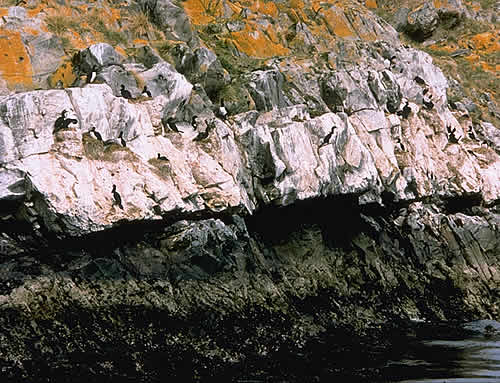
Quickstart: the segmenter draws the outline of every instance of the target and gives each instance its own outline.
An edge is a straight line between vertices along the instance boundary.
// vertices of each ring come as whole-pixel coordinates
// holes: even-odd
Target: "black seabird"
[[[87,73],[87,83],[92,83],[95,79],[97,75],[97,69],[98,69],[96,65],[94,65],[91,70]]]
[[[160,153],[157,153],[157,159],[160,160],[165,161],[169,161],[168,158],[167,159],[164,155],[163,157]]]
[[[447,126],[448,138],[449,142],[453,144],[458,144],[459,140],[455,135],[456,131],[457,130],[449,125]]]
[[[209,130],[208,129],[203,132],[198,133],[198,135],[192,140],[195,141],[199,141],[203,140],[207,138],[209,134]]]
[[[472,140],[477,140],[477,137],[475,133],[472,125],[469,125],[467,128],[467,133],[468,137]]]
[[[400,151],[405,151],[405,147],[400,138],[401,137],[396,137],[396,143],[399,147]]]
[[[423,103],[424,107],[429,110],[430,110],[434,107],[434,103],[433,102],[429,100],[430,101],[426,101],[424,98]]]
[[[113,184],[112,191],[114,199],[113,206],[116,205],[117,205],[123,210],[122,202],[120,194],[116,191],[116,185]]]
[[[194,130],[196,130],[198,128],[197,117],[195,114],[192,118],[191,122],[191,126],[192,125]]]
[[[224,99],[221,98],[220,105],[220,106],[217,110],[217,117],[221,118],[222,120],[226,120],[228,113],[226,108],[225,107],[224,103]]]
[[[121,143],[123,147],[126,147],[126,142],[124,138],[123,137],[123,131],[121,131],[118,137],[119,138]]]
[[[177,133],[183,133],[183,131],[178,130],[177,125],[176,127],[176,122],[174,118],[170,117],[167,121],[167,124],[168,128]]]
[[[422,85],[426,85],[425,81],[419,76],[415,76],[414,80],[417,84]]]
[[[206,130],[204,132],[200,132],[193,140],[194,141],[200,141],[206,139],[209,135],[210,131],[216,126],[212,123],[208,123],[207,126]]]
[[[100,133],[96,131],[96,127],[94,126],[93,126],[90,131],[91,132],[95,135],[96,139],[102,142],[102,137]]]
[[[145,85],[142,92],[142,95],[147,97],[151,98],[152,96],[151,92],[148,90],[146,85]]]
[[[61,130],[66,129],[68,128],[70,124],[74,123],[78,123],[78,119],[65,118],[66,114],[66,110],[63,110],[62,115],[55,121],[53,133],[55,133]]]
[[[61,113],[60,117],[57,118],[54,124],[54,133],[61,129],[66,118],[67,111],[65,108]]]
[[[334,132],[334,131],[337,127],[335,125],[333,126],[332,126],[331,130],[324,138],[322,142],[319,147],[320,148],[328,144]]]
[[[412,110],[411,111],[411,107],[409,107],[409,103],[407,100],[406,103],[404,107],[403,107],[401,111],[398,111],[397,115],[401,116],[405,119],[407,119],[409,116]]]
[[[397,106],[396,108],[394,102],[389,100],[389,101],[386,102],[386,107],[389,113],[393,114],[397,112],[398,110]]]
[[[130,91],[127,90],[123,84],[121,84],[121,88],[120,90],[121,96],[127,99],[132,99],[132,95],[131,95]]]

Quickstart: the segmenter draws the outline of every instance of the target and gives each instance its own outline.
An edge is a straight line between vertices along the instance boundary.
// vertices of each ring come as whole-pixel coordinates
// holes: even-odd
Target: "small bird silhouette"
[[[407,119],[412,111],[408,101],[406,101],[406,103],[402,110],[397,112],[397,115],[401,116],[405,119]]]
[[[132,99],[132,95],[131,95],[130,91],[127,90],[123,84],[121,84],[121,88],[120,90],[121,96],[127,99]]]
[[[66,119],[67,110],[65,108],[61,113],[60,117],[57,118],[54,124],[54,133],[61,129],[65,119]]]
[[[143,89],[142,94],[144,96],[150,97],[151,99],[152,95],[151,92],[148,90],[146,84]]]
[[[91,132],[95,135],[96,139],[102,142],[103,141],[102,138],[101,134],[97,131],[96,132],[96,127],[94,126],[90,129],[90,133]]]
[[[192,118],[191,122],[191,126],[192,125],[194,130],[196,130],[198,128],[197,117],[195,114]]]
[[[87,80],[86,78],[87,83],[91,83],[94,82],[97,75],[97,71],[98,69],[97,65],[93,65],[92,69],[87,73]]]
[[[422,85],[426,85],[425,81],[419,76],[415,76],[414,81],[418,83],[416,84]]]
[[[331,130],[324,138],[322,142],[319,147],[320,148],[330,143],[331,142],[329,142],[334,132],[334,131],[337,127],[335,125],[333,126],[332,126]]]
[[[123,211],[122,200],[120,195],[116,190],[116,185],[113,184],[112,191],[112,192],[114,199],[113,206],[116,205],[118,205]]]
[[[126,142],[124,138],[123,137],[123,131],[121,131],[118,137],[119,138],[121,143],[123,147],[126,147]]]
[[[228,113],[228,112],[224,104],[224,100],[225,99],[221,98],[220,103],[220,107],[217,109],[216,113],[217,117],[221,118],[222,120],[226,120]]]
[[[160,160],[165,161],[169,161],[168,158],[167,159],[164,155],[163,157],[160,153],[157,153],[157,159]]]

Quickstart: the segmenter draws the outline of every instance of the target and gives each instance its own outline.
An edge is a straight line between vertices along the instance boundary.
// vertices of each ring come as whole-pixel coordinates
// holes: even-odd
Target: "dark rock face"
[[[9,380],[28,375],[42,382],[50,376],[70,376],[78,370],[81,376],[91,378],[102,374],[114,378],[159,380],[167,375],[187,379],[233,376],[235,365],[242,372],[244,360],[262,352],[279,359],[277,351],[294,353],[335,323],[338,328],[363,329],[368,323],[387,320],[397,311],[402,317],[435,320],[481,317],[497,318],[499,314],[500,281],[496,272],[500,248],[499,213],[475,206],[474,200],[451,200],[441,208],[432,204],[388,205],[388,209],[358,206],[355,195],[326,200],[303,202],[287,208],[270,208],[245,220],[238,216],[180,222],[166,227],[160,224],[118,228],[96,237],[63,244],[55,242],[43,253],[4,257],[0,261],[0,344],[2,375]],[[189,359],[188,366],[180,362],[185,358]]]
[[[401,27],[406,33],[418,41],[422,41],[432,35],[433,31],[437,28],[439,20],[439,16],[437,11],[432,2],[428,1],[418,8],[409,13],[407,17],[407,24]]]

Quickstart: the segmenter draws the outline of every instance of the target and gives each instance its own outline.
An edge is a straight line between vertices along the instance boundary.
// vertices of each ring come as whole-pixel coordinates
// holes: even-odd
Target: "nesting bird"
[[[320,148],[330,143],[331,142],[329,142],[334,132],[334,131],[337,127],[334,125],[333,125],[330,132],[325,136],[322,142],[319,147]]]
[[[116,189],[116,185],[113,184],[112,191],[113,197],[114,199],[113,206],[118,205],[123,211],[122,200],[120,194],[118,193]]]
[[[397,114],[405,119],[407,119],[412,111],[408,101],[406,101],[406,103],[402,110],[397,112]]]
[[[193,128],[193,130],[196,130],[198,128],[197,117],[195,114],[192,118],[191,123],[191,124]]]
[[[459,142],[459,138],[456,137],[455,132],[456,134],[456,129],[453,127],[449,125],[447,126],[448,140],[448,141],[453,144],[458,144]]]
[[[192,140],[195,141],[201,141],[205,139],[209,136],[210,130],[212,130],[214,128],[214,124],[212,123],[208,124],[207,125],[206,131],[198,133],[198,135]]]
[[[122,146],[125,147],[126,147],[126,142],[124,138],[123,137],[123,131],[121,131],[119,135],[118,136],[118,137],[120,140]]]
[[[147,97],[151,98],[152,96],[151,92],[148,90],[146,85],[145,84],[142,92],[141,95]]]
[[[102,137],[100,133],[96,131],[96,127],[94,126],[90,129],[90,133],[91,132],[95,135],[96,139],[102,142],[103,141]]]
[[[160,153],[157,153],[157,159],[163,161],[169,161],[168,158],[167,159],[164,155],[163,157]]]
[[[91,83],[96,80],[95,79],[97,75],[97,71],[98,69],[97,65],[94,65],[88,73],[87,72],[87,77],[86,81],[87,83]]]
[[[127,90],[123,84],[121,84],[121,88],[120,90],[121,96],[127,99],[132,99],[132,95],[131,95],[130,91]]]
[[[177,128],[175,119],[172,117],[171,117],[166,120],[166,124],[169,129],[177,133],[183,133],[183,131],[181,131]]]
[[[54,124],[54,128],[53,133],[56,133],[61,130],[66,129],[68,128],[70,124],[74,123],[74,124],[78,123],[78,119],[66,118],[67,111],[63,110],[61,113],[61,116],[57,118]]]
[[[228,112],[224,104],[224,100],[225,99],[221,98],[220,103],[220,107],[217,109],[216,113],[217,117],[221,118],[222,120],[226,120],[228,113]]]
[[[65,119],[66,119],[67,111],[65,108],[61,113],[60,117],[57,118],[54,124],[54,133],[61,129]]]
[[[423,103],[423,104],[426,109],[430,110],[434,107],[434,103],[431,100],[427,101],[424,98]]]
[[[425,81],[419,76],[417,76],[419,75],[415,76],[414,80],[417,84],[422,85],[426,85]]]

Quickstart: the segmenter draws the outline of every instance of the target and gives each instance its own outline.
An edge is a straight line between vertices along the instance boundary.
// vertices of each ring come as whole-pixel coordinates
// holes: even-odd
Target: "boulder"
[[[167,0],[140,0],[139,2],[150,16],[155,24],[165,33],[168,40],[181,41],[186,42],[191,47],[195,47],[199,45],[199,40],[192,28],[189,19],[182,6],[177,6],[174,2]]]
[[[432,34],[437,27],[439,22],[439,16],[438,12],[434,6],[432,1],[426,1],[423,5],[411,11],[408,15],[406,25],[402,26],[403,31],[417,41],[423,41],[432,35]]]
[[[257,110],[262,111],[269,111],[276,107],[281,108],[291,104],[283,91],[284,78],[280,71],[276,69],[269,70],[261,70],[252,72],[245,76],[245,81],[248,85],[248,90],[254,100]]]

